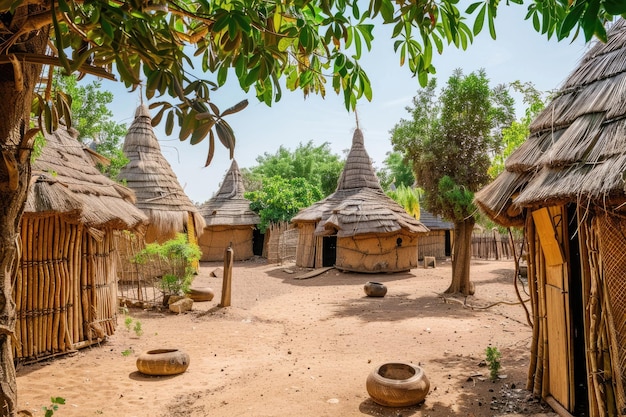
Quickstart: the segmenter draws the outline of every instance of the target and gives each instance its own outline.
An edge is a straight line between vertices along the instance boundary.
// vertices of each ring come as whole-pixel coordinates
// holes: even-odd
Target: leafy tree
[[[533,84],[529,82],[523,83],[516,81],[510,84],[512,88],[523,95],[523,102],[528,106],[525,111],[524,116],[519,120],[513,121],[509,127],[502,129],[502,138],[503,146],[502,151],[494,156],[489,171],[490,176],[495,179],[496,176],[504,170],[504,164],[509,155],[521,145],[529,135],[530,131],[529,127],[532,121],[545,106],[544,94],[536,89]]]
[[[457,0],[406,2],[379,0],[362,3],[339,0],[291,0],[280,2],[162,0],[86,1],[0,0],[0,89],[2,117],[0,124],[0,297],[0,326],[4,329],[0,335],[0,408],[5,415],[16,415],[16,387],[11,341],[15,323],[15,311],[11,299],[11,284],[17,271],[17,236],[31,174],[30,154],[35,136],[40,129],[54,130],[62,118],[70,125],[69,97],[64,92],[51,90],[50,76],[42,75],[42,66],[59,66],[68,74],[77,72],[120,81],[133,88],[144,83],[146,99],[164,95],[173,98],[151,104],[159,110],[152,121],[157,125],[165,116],[165,131],[170,134],[176,122],[180,127],[179,137],[193,144],[209,138],[208,165],[213,157],[216,137],[233,153],[236,138],[224,117],[245,107],[245,100],[223,111],[213,101],[211,93],[233,76],[244,91],[253,87],[259,100],[268,104],[281,98],[281,78],[288,89],[325,95],[327,73],[333,91],[343,95],[347,108],[355,108],[358,99],[372,96],[369,79],[358,62],[365,48],[370,50],[375,22],[393,26],[392,36],[401,66],[406,63],[424,87],[434,69],[431,63],[433,52],[441,53],[447,43],[465,49],[487,22],[490,35],[495,38],[495,22],[498,6],[505,3],[493,0],[471,4],[465,11],[459,10]],[[555,0],[533,0],[528,7],[527,17],[536,29],[548,37],[575,37],[582,30],[587,41],[593,36],[606,39],[604,24],[611,17],[626,13],[626,3],[619,0],[578,0],[574,2]],[[211,74],[213,80],[201,80],[191,76],[194,58],[203,72]],[[31,109],[37,122],[31,127]],[[522,0],[507,2],[521,4]]]
[[[315,146],[311,140],[304,146],[301,142],[293,152],[281,145],[275,154],[266,153],[256,158],[257,165],[249,169],[242,170],[247,189],[251,191],[259,188],[263,178],[278,176],[284,179],[303,178],[321,191],[323,196],[331,195],[336,189],[338,180],[344,165],[339,155],[333,154],[330,148],[330,144],[326,142],[319,146]]]
[[[470,280],[471,235],[475,222],[476,209],[473,203],[473,194],[489,181],[488,169],[490,165],[490,155],[499,149],[501,138],[501,128],[511,123],[514,114],[512,100],[502,87],[490,88],[488,80],[484,71],[464,75],[460,70],[456,70],[437,98],[435,94],[436,83],[433,79],[425,89],[420,90],[413,101],[413,108],[406,109],[413,115],[413,120],[401,120],[392,131],[392,143],[395,150],[403,150],[412,162],[417,182],[425,191],[424,205],[428,210],[453,222],[455,226],[455,245],[453,251],[452,283],[446,292],[451,293],[461,292],[466,295],[472,294],[474,290]]]
[[[307,207],[323,198],[321,191],[314,185],[305,179],[300,177],[288,179],[283,178],[279,176],[265,177],[262,180],[262,187],[258,190],[245,192],[245,197],[251,201],[250,208],[259,214],[261,221],[259,227],[263,233],[271,223],[285,221],[290,221],[293,216],[302,208]]]
[[[411,187],[402,184],[395,189],[397,190],[389,191],[386,194],[403,207],[408,214],[419,220],[420,218],[420,204],[419,202],[423,194],[423,190]]]
[[[377,172],[381,185],[384,190],[388,190],[393,183],[396,188],[402,186],[410,187],[415,183],[415,178],[412,171],[411,164],[406,161],[401,152],[387,152],[383,169]]]
[[[95,143],[95,150],[110,160],[110,164],[106,166],[100,164],[99,169],[111,178],[116,179],[120,169],[129,162],[122,150],[122,142],[127,132],[126,126],[112,120],[113,114],[108,105],[112,103],[114,97],[111,92],[101,90],[101,81],[94,81],[85,85],[80,85],[76,75],[63,77],[58,70],[55,74],[55,81],[60,89],[72,97],[71,108],[74,127],[78,130],[79,134],[78,140],[83,143]]]

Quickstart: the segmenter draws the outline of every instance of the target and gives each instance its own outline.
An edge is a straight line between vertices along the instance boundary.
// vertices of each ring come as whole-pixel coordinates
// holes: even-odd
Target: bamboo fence
[[[513,246],[514,244],[516,249],[521,247],[521,239],[515,239],[512,243],[509,236],[496,233],[474,233],[472,236],[472,257],[482,259],[493,259],[497,260],[504,259],[512,259],[515,252]]]
[[[24,215],[21,225],[21,239],[22,259],[13,294],[16,305],[16,331],[15,358],[22,362],[36,360],[77,349],[99,341],[114,333],[117,321],[115,246],[111,230],[86,229],[80,224],[70,223],[58,215],[41,217]]]

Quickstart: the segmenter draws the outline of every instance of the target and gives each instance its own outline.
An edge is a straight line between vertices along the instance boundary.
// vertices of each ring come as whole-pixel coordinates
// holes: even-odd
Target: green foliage
[[[259,227],[263,233],[272,222],[289,221],[302,208],[307,207],[323,198],[321,191],[316,187],[303,178],[299,178],[285,179],[278,176],[263,178],[261,189],[254,191],[249,191],[245,193],[245,197],[251,201],[250,208],[259,214],[261,221]]]
[[[125,316],[125,321],[124,321],[126,329],[129,331],[130,331],[132,326],[133,320],[133,318],[129,316],[127,316],[126,318]]]
[[[133,352],[133,350],[131,349],[126,349],[121,352],[122,356],[126,357],[131,355]]]
[[[415,178],[412,171],[411,164],[405,160],[402,153],[397,151],[395,152],[387,152],[384,162],[384,168],[377,172],[377,177],[378,175],[383,190],[388,190],[393,183],[396,188],[402,186],[410,187],[415,183]]]
[[[101,90],[101,81],[94,81],[89,84],[79,84],[76,76],[63,77],[58,70],[55,74],[55,83],[58,89],[62,90],[72,98],[71,102],[72,124],[79,132],[78,140],[83,143],[95,142],[95,151],[106,157],[110,160],[110,164],[97,166],[102,172],[113,179],[117,179],[120,169],[129,162],[122,150],[122,143],[127,131],[126,126],[112,121],[113,113],[108,107],[113,101],[113,95],[110,91]]]
[[[293,152],[282,146],[273,154],[266,153],[256,158],[257,165],[249,169],[241,170],[248,191],[259,190],[264,178],[269,178],[277,176],[284,179],[303,178],[309,183],[319,188],[325,197],[336,190],[338,179],[345,164],[338,155],[332,153],[328,141],[318,146],[314,146],[312,140],[305,144],[300,143]]]
[[[420,216],[420,206],[419,201],[422,195],[422,189],[417,189],[401,184],[396,190],[392,191],[388,191],[387,194],[390,197],[404,208],[408,214],[419,220]]]
[[[475,213],[472,194],[490,181],[488,171],[491,155],[501,147],[502,129],[510,124],[513,119],[513,101],[507,91],[501,87],[491,88],[485,72],[481,71],[465,75],[458,69],[450,78],[440,94],[436,95],[436,83],[433,79],[426,88],[419,90],[413,101],[413,107],[407,108],[413,118],[409,120],[402,119],[391,132],[394,151],[402,152],[406,159],[411,161],[417,182],[424,190],[424,205],[432,213],[453,221],[462,221]]]
[[[193,280],[195,271],[194,264],[201,258],[201,252],[197,244],[189,243],[185,234],[179,233],[176,237],[161,244],[157,243],[150,243],[141,251],[136,254],[133,261],[140,264],[144,264],[157,257],[166,263],[169,271],[161,278],[160,287],[164,294],[171,295],[183,295],[189,288]]]
[[[524,116],[517,121],[513,121],[511,125],[502,129],[502,139],[503,147],[501,152],[495,154],[493,158],[488,172],[491,178],[493,179],[504,170],[504,164],[509,155],[521,145],[526,139],[530,133],[529,127],[532,121],[545,106],[544,94],[537,90],[531,82],[522,83],[518,80],[510,84],[514,91],[521,93],[523,96],[523,101],[527,106]]]
[[[498,377],[499,371],[501,367],[500,358],[501,360],[501,353],[496,346],[488,346],[485,351],[487,364],[490,371],[490,378],[495,381]]]
[[[133,331],[135,332],[136,336],[140,337],[143,333],[142,324],[139,320],[136,320],[133,327]]]
[[[52,417],[54,414],[58,409],[58,405],[64,405],[65,403],[65,399],[61,397],[51,397],[51,405],[42,407],[42,410],[45,411],[45,417]]]

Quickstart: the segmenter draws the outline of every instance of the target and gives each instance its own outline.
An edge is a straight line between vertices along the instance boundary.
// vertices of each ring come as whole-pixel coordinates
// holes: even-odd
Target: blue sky
[[[333,152],[342,155],[344,150],[349,149],[356,124],[354,113],[347,112],[341,98],[328,87],[326,98],[311,96],[305,99],[300,91],[290,92],[285,90],[281,101],[269,107],[257,101],[253,94],[246,94],[240,90],[234,77],[228,81],[233,83],[214,93],[213,99],[222,110],[248,97],[250,104],[246,109],[228,119],[237,137],[235,156],[240,168],[253,166],[258,155],[273,153],[282,145],[293,150],[298,144],[312,141],[316,144],[330,142]],[[534,31],[530,22],[523,20],[525,7],[512,4],[501,6],[496,20],[497,40],[492,40],[487,32],[481,33],[464,52],[448,46],[442,54],[433,57],[439,87],[443,86],[454,70],[460,67],[466,74],[484,68],[493,86],[514,81],[531,82],[540,90],[547,91],[557,89],[578,63],[588,48],[580,38],[574,42],[549,40]],[[412,76],[407,66],[401,67],[389,35],[389,29],[378,26],[374,32],[373,50],[362,59],[361,64],[368,74],[373,87],[373,101],[362,100],[357,107],[359,123],[364,135],[366,148],[376,168],[380,168],[387,152],[392,151],[389,132],[400,119],[408,116],[406,109],[419,87],[417,79]],[[209,167],[204,167],[208,146],[206,142],[193,146],[186,142],[179,142],[176,129],[171,137],[166,136],[162,126],[157,126],[155,130],[163,152],[189,197],[195,202],[205,202],[216,192],[230,164],[228,152],[218,143],[213,161]],[[104,81],[102,87],[115,93],[115,97],[112,107],[116,122],[130,124],[140,100],[138,92],[128,93],[121,84]],[[518,116],[524,110],[518,96]],[[203,78],[211,79],[211,74],[205,74]]]

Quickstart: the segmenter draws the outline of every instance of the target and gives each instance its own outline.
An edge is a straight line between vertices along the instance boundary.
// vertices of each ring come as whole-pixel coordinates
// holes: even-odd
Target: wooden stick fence
[[[24,215],[21,226],[22,258],[21,265],[14,287],[14,300],[16,304],[16,332],[15,356],[20,362],[35,360],[73,350],[99,341],[115,332],[117,318],[116,293],[117,293],[115,247],[112,230],[85,229],[82,225],[68,222],[58,215],[42,217]]]

